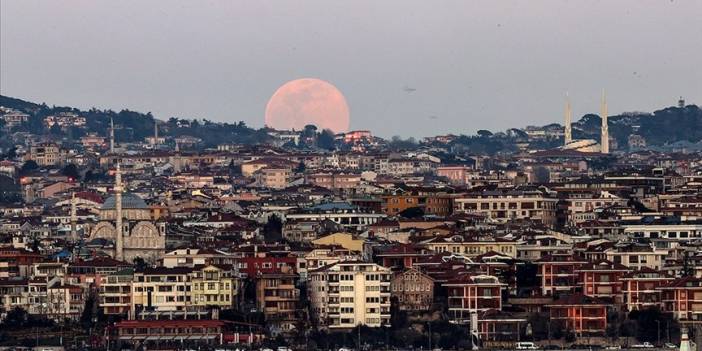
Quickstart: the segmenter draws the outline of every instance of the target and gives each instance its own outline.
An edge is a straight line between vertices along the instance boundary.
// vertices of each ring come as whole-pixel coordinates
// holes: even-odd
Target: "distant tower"
[[[158,125],[156,120],[154,118],[154,145],[158,144]]]
[[[572,111],[570,101],[567,93],[566,96],[565,116],[564,137],[564,145],[567,145],[572,142]]]
[[[111,117],[110,124],[110,153],[113,154],[114,152],[114,144],[115,140],[114,127],[113,119]]]
[[[609,144],[608,123],[608,119],[607,104],[606,97],[604,89],[602,93],[601,108],[600,115],[602,123],[601,128],[601,152],[606,154],[609,153]]]
[[[77,225],[77,216],[76,203],[75,192],[72,193],[71,202],[71,218],[70,216],[71,224],[71,238],[74,242],[78,242]]]
[[[123,242],[122,205],[122,195],[123,189],[122,185],[120,164],[118,162],[116,168],[114,191],[115,199],[116,220],[115,224],[116,228],[115,253],[115,259],[122,261],[124,260],[123,249]]]
[[[681,95],[678,101],[678,108],[684,108],[685,106],[685,101]]]

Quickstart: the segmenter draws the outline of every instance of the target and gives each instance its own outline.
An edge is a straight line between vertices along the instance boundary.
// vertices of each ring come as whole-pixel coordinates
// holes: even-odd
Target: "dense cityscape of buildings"
[[[0,317],[10,320],[23,313],[51,325],[90,325],[89,345],[116,349],[176,345],[278,345],[314,349],[324,331],[329,346],[444,346],[460,347],[507,348],[526,340],[538,343],[621,345],[629,342],[678,343],[683,327],[694,337],[702,336],[696,328],[702,318],[702,153],[648,151],[644,137],[632,133],[626,146],[610,141],[607,118],[602,119],[601,140],[574,140],[569,105],[565,112],[566,127],[526,128],[520,149],[492,154],[471,153],[453,148],[454,135],[430,137],[410,148],[398,148],[364,130],[335,135],[335,148],[294,147],[303,142],[313,145],[319,134],[268,130],[271,143],[252,145],[232,142],[205,149],[197,137],[168,134],[155,125],[153,135],[136,142],[118,142],[113,122],[109,131],[84,133],[79,139],[14,131],[30,117],[7,107],[0,111],[13,150],[3,150],[0,173],[5,178],[0,216]],[[73,112],[47,116],[42,121],[47,129],[86,128],[86,118]],[[18,343],[36,336],[18,331],[0,335],[1,343]],[[539,149],[529,144],[547,138],[560,140],[561,147]],[[604,95],[601,111],[607,117]]]

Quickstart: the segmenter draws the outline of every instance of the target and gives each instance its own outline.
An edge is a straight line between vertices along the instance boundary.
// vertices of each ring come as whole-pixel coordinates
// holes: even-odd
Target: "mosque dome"
[[[122,196],[122,209],[149,209],[146,203],[143,199],[136,195],[128,193],[124,193]],[[101,208],[101,210],[111,210],[115,209],[116,200],[114,194],[106,199]]]

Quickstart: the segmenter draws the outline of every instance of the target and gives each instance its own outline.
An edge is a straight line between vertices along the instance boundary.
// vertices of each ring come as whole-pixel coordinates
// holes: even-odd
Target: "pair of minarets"
[[[606,96],[603,89],[600,107],[601,127],[601,153],[609,153],[609,144],[608,121],[608,116]],[[564,140],[566,145],[572,142],[572,110],[570,100],[566,93],[565,121]]]

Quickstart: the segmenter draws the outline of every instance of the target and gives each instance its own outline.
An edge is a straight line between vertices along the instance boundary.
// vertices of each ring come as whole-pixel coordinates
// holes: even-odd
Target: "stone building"
[[[92,230],[90,236],[91,240],[104,239],[114,242],[114,249],[107,249],[108,253],[118,260],[130,262],[136,257],[140,257],[149,262],[154,262],[164,254],[165,248],[165,222],[156,222],[152,220],[150,210],[144,200],[137,196],[129,193],[122,194],[123,190],[119,165],[117,165],[116,182],[114,188],[114,195],[106,199],[99,211],[100,220]]]

